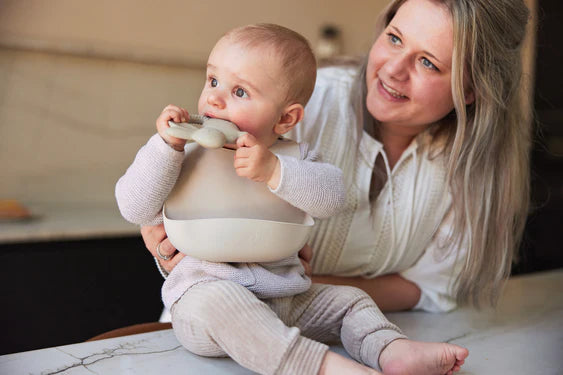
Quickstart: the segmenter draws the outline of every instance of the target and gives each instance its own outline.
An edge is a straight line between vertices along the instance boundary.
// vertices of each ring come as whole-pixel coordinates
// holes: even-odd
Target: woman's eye
[[[248,97],[248,96],[245,90],[241,88],[237,88],[235,91],[235,95],[238,97],[243,98]]]
[[[218,83],[217,79],[213,78],[212,79],[211,77],[210,82],[211,87],[217,87]]]
[[[397,45],[401,44],[401,39],[397,36],[391,33],[388,33],[389,40],[391,43],[392,44]]]
[[[437,67],[431,62],[426,58],[423,57],[421,60],[422,63],[424,67],[437,71],[439,71]]]

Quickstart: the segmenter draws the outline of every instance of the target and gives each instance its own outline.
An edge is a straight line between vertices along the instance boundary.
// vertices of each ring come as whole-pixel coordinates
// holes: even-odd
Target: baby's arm
[[[284,155],[277,155],[280,166],[280,178],[279,185],[271,191],[294,206],[308,213],[312,216],[318,218],[327,218],[336,215],[344,208],[346,199],[346,191],[343,180],[342,171],[337,167],[329,163],[315,162],[308,158],[302,160],[292,157]]]
[[[179,175],[184,158],[184,152],[178,152],[171,147],[156,133],[138,152],[134,161],[123,176],[117,181],[115,192],[118,206],[123,217],[130,222],[142,225],[154,225],[162,222],[161,211],[164,202],[174,186]]]
[[[305,157],[303,161],[293,157],[279,155],[275,155],[268,149],[256,141],[252,135],[248,134],[237,139],[238,148],[235,157],[235,167],[238,175],[259,182],[266,182],[271,191],[294,206],[318,218],[326,218],[334,215],[341,211],[345,203],[345,189],[341,170],[331,164],[312,161],[311,157]]]
[[[190,116],[185,109],[170,104],[163,109],[156,121],[157,135],[153,136],[149,141],[138,153],[133,163],[116,184],[116,197],[119,209],[124,218],[133,223],[143,225],[153,225],[162,223],[161,210],[165,200],[172,189],[179,175],[184,157],[184,150],[185,140],[169,136],[166,132],[169,126],[167,121],[185,122]]]

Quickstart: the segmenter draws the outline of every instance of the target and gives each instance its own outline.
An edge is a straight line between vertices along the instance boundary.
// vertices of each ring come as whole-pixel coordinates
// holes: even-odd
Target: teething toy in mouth
[[[190,115],[189,123],[176,123],[172,121],[168,121],[169,127],[165,133],[174,137],[184,139],[188,141],[195,142],[204,147],[213,149],[222,147],[226,144],[232,144],[236,142],[237,138],[246,133],[239,130],[237,126],[233,123],[228,121],[199,115]]]

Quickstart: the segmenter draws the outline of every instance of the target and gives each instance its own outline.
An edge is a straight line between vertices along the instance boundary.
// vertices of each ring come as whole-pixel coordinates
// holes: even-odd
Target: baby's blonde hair
[[[305,106],[312,94],[315,85],[317,64],[314,54],[307,39],[298,33],[285,27],[275,24],[261,23],[242,26],[231,30],[224,35],[224,38],[228,38],[246,47],[254,48],[257,47],[265,47],[270,49],[278,60],[285,77],[279,83],[286,86],[287,91],[285,101],[289,104],[298,103]]]

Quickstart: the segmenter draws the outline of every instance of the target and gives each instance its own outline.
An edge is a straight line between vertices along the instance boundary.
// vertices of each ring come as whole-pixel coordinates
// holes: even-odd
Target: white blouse
[[[304,120],[289,135],[300,142],[306,142],[322,155],[323,160],[342,168],[347,188],[347,203],[344,212],[334,217],[318,221],[310,240],[314,253],[312,264],[314,273],[347,276],[362,276],[368,278],[391,273],[397,273],[418,285],[422,291],[420,299],[415,308],[431,311],[449,311],[456,307],[453,283],[465,259],[465,250],[451,247],[447,241],[452,219],[451,198],[446,181],[445,157],[431,154],[435,149],[429,134],[421,133],[403,153],[391,171],[382,144],[364,132],[357,132],[358,116],[350,101],[350,96],[357,70],[352,68],[329,67],[319,70],[314,93],[306,108]],[[382,156],[386,166],[388,178],[374,204],[369,202],[369,194],[375,160],[378,155]]]

